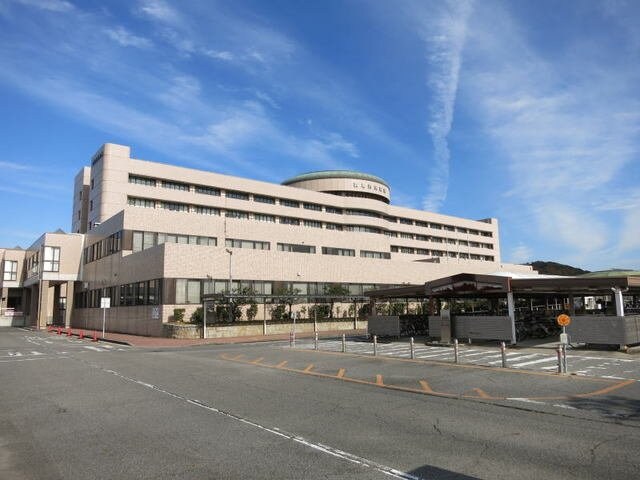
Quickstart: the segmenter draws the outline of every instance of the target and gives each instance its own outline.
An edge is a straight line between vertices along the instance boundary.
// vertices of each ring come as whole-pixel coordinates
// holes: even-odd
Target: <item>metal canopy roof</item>
[[[521,295],[544,294],[567,295],[600,295],[611,294],[611,288],[628,289],[629,294],[640,294],[640,276],[600,277],[547,277],[513,278],[505,276],[463,273],[434,280],[421,285],[415,285],[364,292],[366,296],[373,299],[445,297],[486,297],[503,296],[510,291]]]

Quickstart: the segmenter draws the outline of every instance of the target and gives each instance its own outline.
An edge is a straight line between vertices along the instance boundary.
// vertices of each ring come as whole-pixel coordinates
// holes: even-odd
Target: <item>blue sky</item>
[[[107,141],[131,145],[133,156],[274,182],[306,171],[339,168],[354,169],[379,175],[389,182],[395,204],[477,219],[491,216],[500,218],[502,261],[552,260],[593,269],[616,267],[640,268],[640,3],[634,0],[582,1],[330,1],[184,1],[152,0],[99,2],[68,0],[0,0],[0,204],[6,207],[0,227],[0,246],[28,245],[44,231],[70,227],[72,178],[101,144]]]

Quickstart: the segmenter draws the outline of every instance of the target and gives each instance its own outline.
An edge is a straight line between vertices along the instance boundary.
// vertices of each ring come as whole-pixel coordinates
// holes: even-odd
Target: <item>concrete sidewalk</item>
[[[262,335],[254,336],[231,337],[198,339],[178,339],[158,337],[149,337],[117,333],[107,332],[104,339],[101,338],[100,341],[115,342],[137,347],[150,348],[177,347],[210,344],[225,344],[248,343],[289,340],[289,334]],[[319,338],[334,337],[344,334],[348,336],[366,334],[366,330],[362,329],[354,330],[328,331],[318,332]],[[295,338],[313,338],[314,334],[313,332],[302,333],[298,332]]]

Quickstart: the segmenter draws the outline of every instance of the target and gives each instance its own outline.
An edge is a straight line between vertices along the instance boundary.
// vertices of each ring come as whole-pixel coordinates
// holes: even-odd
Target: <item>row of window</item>
[[[392,223],[398,223],[434,229],[488,237],[493,237],[492,232],[431,222],[422,221],[400,217],[386,216],[372,210],[354,209],[345,209],[294,200],[273,197],[232,190],[225,190],[225,197],[248,201],[253,197],[253,201],[261,203],[274,204],[278,203],[283,206],[294,208],[303,208],[316,211],[326,211],[327,213],[365,216],[383,219]],[[160,186],[164,188],[187,191],[217,196],[221,196],[221,190],[216,188],[173,181],[159,180],[153,178],[130,174],[129,183],[155,187]]]
[[[75,297],[75,308],[100,308],[101,304],[101,298],[110,298],[110,303],[111,307],[123,306],[146,305],[157,305],[161,303],[161,280],[150,280],[146,281],[85,291],[76,292]]]
[[[167,304],[202,304],[202,295],[226,293],[230,291],[254,295],[259,302],[260,297],[283,294],[291,294],[309,296],[309,301],[314,301],[313,297],[326,295],[328,287],[337,285],[332,283],[316,282],[259,281],[249,280],[235,280],[230,284],[228,279],[183,279],[175,279],[175,297],[164,299]],[[162,280],[157,279],[123,285],[76,292],[74,308],[100,308],[101,298],[110,298],[111,307],[146,305],[158,305],[162,303]],[[386,288],[399,286],[394,285],[354,284],[338,284],[346,295],[361,296],[366,292],[378,288]]]
[[[43,266],[42,271],[45,272],[59,272],[60,264],[60,247],[44,246]],[[27,259],[26,262],[28,277],[38,275],[39,272],[40,256],[39,252],[36,252]]]
[[[402,246],[395,246],[391,245],[391,253],[417,254],[418,255],[429,255],[433,257],[444,257],[465,259],[489,261],[494,262],[494,256],[490,256],[448,251],[436,250],[430,250],[410,247]]]
[[[84,263],[86,264],[102,258],[120,251],[122,248],[122,238],[123,232],[119,231],[89,246],[84,249]]]
[[[3,267],[3,281],[17,281],[17,275],[18,261],[6,260],[5,259]]]
[[[140,251],[159,245],[166,243],[190,244],[194,245],[217,246],[217,240],[215,237],[175,234],[155,232],[151,232],[133,231],[132,251],[136,252]]]
[[[381,234],[395,238],[401,238],[440,243],[456,244],[469,247],[493,249],[493,244],[443,237],[431,236],[402,232],[388,231],[376,227],[357,225],[344,225],[313,220],[304,220],[297,218],[271,215],[234,210],[225,210],[224,215],[228,218],[252,220],[288,225],[301,226],[313,228],[324,228],[329,230]],[[180,203],[160,201],[133,197],[129,197],[128,205],[152,208],[162,208],[174,211],[193,212],[200,214],[221,216],[222,212],[217,208]]]
[[[297,295],[320,296],[325,295],[327,287],[332,284],[319,282],[245,281],[232,281],[231,291],[235,293],[250,293],[258,298],[262,295],[277,295],[281,292],[293,293]],[[175,304],[201,304],[203,295],[225,293],[229,291],[229,280],[222,280],[176,279],[176,291]],[[378,288],[391,287],[396,285],[352,284],[340,284],[347,295],[361,296],[366,292]]]

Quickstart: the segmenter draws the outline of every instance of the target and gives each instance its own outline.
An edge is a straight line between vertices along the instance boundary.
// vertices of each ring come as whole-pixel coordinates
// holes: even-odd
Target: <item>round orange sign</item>
[[[557,321],[558,325],[565,327],[569,325],[571,323],[571,319],[569,315],[563,314],[562,314],[557,317]]]

